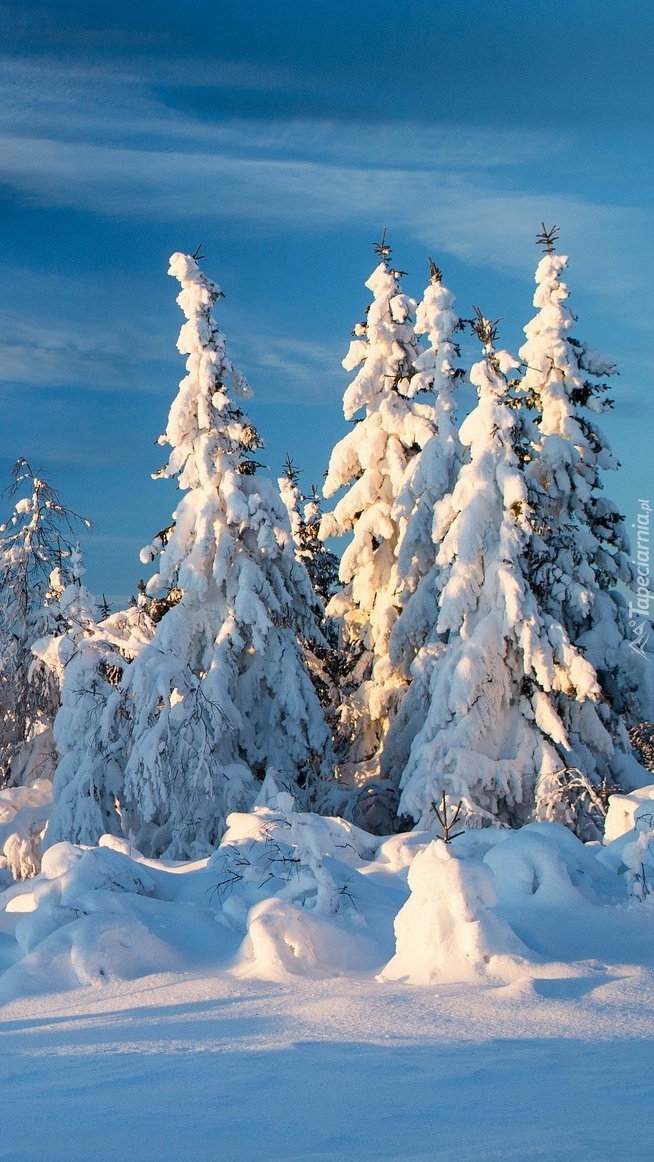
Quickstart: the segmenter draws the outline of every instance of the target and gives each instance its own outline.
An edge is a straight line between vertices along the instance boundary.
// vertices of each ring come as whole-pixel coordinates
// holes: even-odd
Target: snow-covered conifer
[[[440,570],[436,563],[437,550],[432,534],[435,506],[455,485],[463,455],[456,424],[456,386],[465,373],[456,366],[460,353],[454,337],[462,325],[453,307],[454,296],[443,283],[441,272],[430,258],[430,280],[416,314],[416,333],[428,335],[429,346],[416,360],[416,382],[419,389],[433,392],[436,431],[420,453],[410,461],[404,484],[391,513],[404,529],[399,546],[397,566],[399,590],[397,596],[400,613],[391,633],[389,651],[391,664],[410,681],[412,664],[417,653],[429,639],[437,620]],[[389,730],[382,756],[382,772],[396,783],[406,763],[412,740],[425,719],[424,690],[419,683],[415,691],[407,690]]]
[[[284,465],[283,475],[277,479],[281,496],[288,514],[293,540],[297,550],[301,545],[303,523],[301,510],[303,498],[299,485],[300,471],[288,453]]]
[[[124,808],[137,842],[152,853],[181,857],[205,852],[221,835],[228,812],[251,806],[266,768],[271,765],[310,787],[331,775],[329,731],[301,657],[297,639],[316,633],[312,591],[305,571],[295,559],[286,510],[271,481],[255,475],[254,454],[262,441],[236,401],[251,395],[247,382],[227,358],[224,339],[211,313],[222,291],[202,273],[193,257],[178,253],[172,256],[169,273],[182,283],[178,301],[187,319],[179,334],[178,349],[187,356],[187,374],[172,405],[164,441],[173,449],[159,476],[177,477],[182,496],[169,531],[141,553],[143,562],[159,556],[159,570],[147,586],[150,595],[176,587],[182,595],[157,625],[153,639],[124,672],[122,711],[130,721],[129,755],[125,769]]]
[[[470,380],[478,389],[478,405],[462,424],[459,438],[470,451],[453,491],[436,504],[433,536],[438,547],[437,564],[441,572],[439,614],[431,640],[416,658],[414,683],[423,682],[428,708],[424,725],[415,738],[403,777],[400,811],[426,823],[442,792],[464,801],[469,816],[514,823],[527,821],[533,811],[538,780],[571,763],[572,746],[555,706],[555,693],[563,692],[593,713],[599,691],[592,666],[570,643],[563,628],[544,615],[524,575],[523,559],[533,528],[523,465],[532,433],[514,402],[506,374],[519,365],[507,352],[494,349],[495,328],[479,315],[476,329],[484,348],[484,358],[471,369]]]
[[[631,725],[647,714],[649,707],[638,705],[639,660],[629,645],[627,602],[616,590],[617,582],[631,583],[633,575],[625,526],[616,506],[602,494],[602,471],[619,466],[592,415],[601,414],[610,404],[604,396],[603,377],[615,373],[615,365],[571,336],[578,320],[567,305],[569,290],[562,278],[569,259],[554,252],[557,231],[544,228],[539,240],[546,251],[536,270],[535,316],[524,329],[528,339],[519,352],[526,366],[522,387],[537,413],[539,436],[527,473],[535,525],[528,553],[530,582],[544,610],[559,623],[595,669],[600,696],[592,710],[582,702],[559,697],[556,703],[577,754],[575,765],[596,782],[606,776],[629,785],[635,774],[623,714]]]
[[[59,703],[59,680],[51,669],[36,664],[31,646],[46,634],[63,632],[68,625],[68,612],[61,607],[60,599],[74,577],[79,558],[71,544],[75,523],[90,524],[63,506],[56,490],[33,472],[26,460],[20,458],[14,468],[9,495],[17,498],[11,517],[0,529],[0,765],[4,782],[17,783],[29,778],[51,774],[51,770],[32,770],[29,757],[35,738],[51,728]],[[40,743],[39,754],[43,757],[47,752]]]
[[[299,486],[300,471],[289,456],[287,456],[283,474],[278,481],[281,495],[288,513],[295,550],[295,557],[306,569],[314,592],[320,601],[319,614],[322,620],[326,606],[338,585],[339,562],[337,556],[325,546],[319,535],[322,513],[321,498],[316,486],[312,484],[310,494],[303,493]]]
[[[43,845],[48,847],[63,840],[74,843],[93,844],[105,833],[121,835],[128,822],[122,812],[125,764],[129,753],[130,735],[123,694],[124,674],[137,655],[152,638],[154,627],[145,597],[141,597],[126,610],[114,613],[99,622],[77,618],[63,635],[43,639],[35,648],[38,658],[61,677],[61,705],[54,724],[54,737],[59,758],[53,782],[53,806]],[[79,592],[76,598],[78,604],[84,599]]]
[[[377,248],[381,261],[366,284],[374,297],[365,323],[358,324],[343,365],[349,372],[362,365],[344,395],[344,416],[350,421],[364,408],[364,414],[333,450],[323,493],[329,498],[346,486],[350,486],[333,511],[321,519],[320,538],[353,534],[341,560],[339,575],[342,586],[329,603],[326,611],[340,622],[342,645],[351,652],[351,667],[344,684],[341,712],[342,754],[360,773],[375,774],[379,763],[379,751],[406,681],[388,659],[389,641],[398,613],[398,594],[401,588],[397,564],[403,521],[393,515],[394,505],[406,481],[408,467],[435,432],[434,406],[413,397],[427,386],[427,376],[415,372],[420,349],[411,318],[417,304],[400,291],[399,274],[389,266],[390,249],[384,238]]]
[[[436,552],[432,536],[432,529],[435,504],[454,488],[462,454],[456,422],[456,385],[464,373],[456,365],[460,352],[454,337],[462,325],[453,307],[455,297],[442,282],[442,273],[430,258],[430,280],[416,313],[415,332],[428,336],[429,346],[415,361],[414,391],[434,392],[434,415],[436,430],[421,452],[410,461],[403,487],[393,507],[392,515],[395,520],[407,522],[398,551],[399,596],[402,613],[391,634],[391,656],[407,668],[433,625],[435,584],[433,576],[424,584],[434,565]]]
[[[319,539],[319,530],[322,513],[321,501],[317,488],[312,486],[310,495],[303,494],[299,486],[300,471],[288,455],[283,475],[278,480],[281,496],[288,513],[297,561],[305,568],[313,591],[315,622],[320,631],[320,636],[312,639],[299,639],[306,665],[331,731],[335,734],[339,704],[340,679],[346,665],[346,655],[339,647],[338,632],[333,620],[325,615],[325,607],[338,584],[338,558]]]

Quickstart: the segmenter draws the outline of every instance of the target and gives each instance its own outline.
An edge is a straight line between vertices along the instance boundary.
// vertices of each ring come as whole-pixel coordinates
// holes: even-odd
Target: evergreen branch
[[[559,227],[554,225],[548,229],[543,221],[541,224],[541,232],[536,237],[536,244],[542,247],[545,253],[552,255],[555,251],[555,243],[557,242],[559,234]]]
[[[436,285],[442,282],[442,272],[438,266],[433,261],[431,257],[428,258],[430,273],[430,280],[432,284]]]
[[[380,243],[373,243],[372,245],[375,252],[385,263],[390,256],[392,251],[390,246],[386,240],[386,227],[384,227]]]
[[[498,323],[502,321],[502,317],[495,320],[490,320],[486,318],[478,307],[473,306],[473,310],[475,314],[475,318],[470,321],[471,330],[477,337],[484,346],[494,346],[498,337]]]

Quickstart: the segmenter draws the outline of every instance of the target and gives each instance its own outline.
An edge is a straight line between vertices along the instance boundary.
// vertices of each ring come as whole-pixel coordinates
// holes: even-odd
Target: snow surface
[[[488,829],[465,833],[447,846],[427,831],[377,838],[344,821],[300,812],[289,793],[277,792],[250,813],[232,814],[221,847],[210,859],[178,864],[142,858],[123,841],[107,835],[96,848],[60,843],[45,851],[41,874],[11,886],[0,899],[0,1015],[4,1110],[0,1156],[16,1162],[121,1158],[122,1162],[174,1162],[243,1159],[553,1160],[584,1162],[644,1162],[652,1157],[654,1048],[654,911],[651,894],[637,892],[626,853],[650,832],[627,827],[610,845],[585,844],[560,825],[540,822],[515,831]],[[624,802],[615,804],[615,819],[630,819]]]
[[[3,1055],[3,1156],[15,1162],[85,1162],[90,1159],[130,1162],[190,1162],[333,1159],[471,1162],[510,1159],[519,1162],[650,1162],[654,1057],[651,975],[628,964],[619,973],[599,972],[591,985],[582,980],[548,982],[549,990],[470,990],[470,986],[416,989],[341,980],[263,985],[223,975],[165,975],[9,1006],[0,1027]]]

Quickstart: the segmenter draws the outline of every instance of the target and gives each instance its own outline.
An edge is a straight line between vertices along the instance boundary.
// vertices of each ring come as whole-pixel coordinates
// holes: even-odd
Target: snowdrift
[[[594,973],[601,934],[610,930],[612,942],[632,939],[635,910],[642,935],[654,935],[654,910],[648,906],[654,875],[653,787],[614,800],[608,819],[609,844],[583,844],[565,828],[555,823],[530,824],[517,831],[489,829],[465,832],[448,845],[425,830],[379,839],[345,821],[300,811],[290,793],[271,793],[250,813],[231,814],[222,844],[210,858],[186,864],[146,859],[122,840],[106,835],[95,848],[60,842],[46,851],[39,874],[8,887],[0,897],[0,1000],[155,974],[200,971],[280,982],[298,978],[352,977],[418,986],[463,982],[491,988]]]

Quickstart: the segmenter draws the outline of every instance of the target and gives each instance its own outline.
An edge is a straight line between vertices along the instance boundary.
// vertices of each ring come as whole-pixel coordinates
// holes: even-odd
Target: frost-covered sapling
[[[607,812],[608,795],[619,789],[614,786],[608,786],[605,781],[600,786],[594,786],[590,778],[576,766],[568,766],[544,776],[540,779],[538,791],[537,816],[539,820],[562,823],[572,831],[583,841],[595,841],[603,830]]]
[[[440,807],[433,800],[431,806],[433,811],[441,827],[443,834],[436,837],[441,839],[447,844],[451,843],[453,840],[463,833],[463,831],[457,832],[453,831],[459,820],[464,802],[460,799],[454,810],[454,815],[448,818],[448,810],[447,797],[445,791],[442,792]]]

